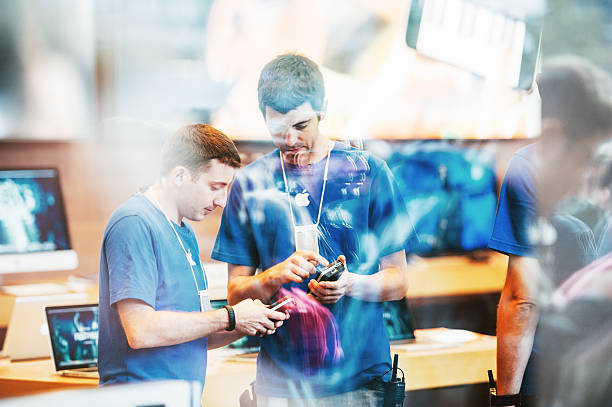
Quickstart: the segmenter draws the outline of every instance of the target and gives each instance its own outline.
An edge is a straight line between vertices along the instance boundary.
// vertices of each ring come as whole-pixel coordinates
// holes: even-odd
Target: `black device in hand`
[[[337,281],[346,269],[344,265],[341,261],[337,260],[336,261],[323,268],[319,270],[314,278],[317,282],[330,281]],[[308,294],[310,294],[312,290],[308,289]]]
[[[319,271],[315,277],[315,280],[319,282],[328,281],[337,281],[345,270],[344,262],[337,260],[330,264]]]

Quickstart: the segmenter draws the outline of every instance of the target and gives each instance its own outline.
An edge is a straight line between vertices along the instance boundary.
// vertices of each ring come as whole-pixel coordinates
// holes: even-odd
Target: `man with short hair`
[[[225,309],[211,310],[206,275],[201,265],[197,241],[193,229],[185,220],[200,221],[216,208],[225,206],[228,189],[241,162],[236,147],[226,135],[208,125],[198,124],[184,127],[167,139],[162,149],[162,172],[156,182],[142,193],[133,196],[116,210],[107,224],[102,243],[100,267],[99,332],[99,362],[100,384],[107,384],[145,380],[182,379],[204,383],[207,349],[223,346],[245,335],[273,334],[287,315],[269,309],[258,300],[246,299]]]
[[[517,151],[509,163],[500,192],[496,217],[489,247],[509,256],[507,274],[498,309],[497,330],[497,395],[516,395],[517,404],[519,391],[525,407],[537,396],[536,380],[537,346],[533,346],[535,333],[542,306],[542,299],[557,285],[575,271],[587,264],[595,257],[595,247],[592,232],[585,224],[572,216],[556,213],[556,206],[564,196],[578,186],[583,171],[594,149],[609,135],[612,128],[612,106],[610,102],[610,79],[605,73],[584,60],[573,57],[563,57],[546,62],[537,82],[542,102],[542,130],[540,140]]]
[[[250,297],[269,303],[287,289],[310,291],[313,298],[328,309],[333,317],[328,325],[325,312],[320,313],[319,323],[300,326],[296,313],[295,323],[262,340],[255,386],[259,406],[315,404],[321,406],[378,406],[381,401],[381,393],[371,390],[371,384],[391,369],[389,343],[382,320],[382,301],[404,299],[407,289],[406,250],[410,250],[413,229],[406,213],[406,209],[390,170],[383,161],[370,154],[330,140],[319,131],[319,122],[324,119],[326,110],[325,93],[322,74],[315,63],[303,55],[284,54],[269,62],[262,70],[258,83],[259,106],[270,134],[277,149],[252,163],[239,172],[231,189],[212,257],[229,263],[228,297],[231,304]],[[336,282],[318,282],[312,278],[317,269],[336,259],[344,263],[347,269]],[[322,342],[327,345],[324,357],[319,361],[311,351]],[[337,326],[339,343],[334,343],[333,326]],[[299,321],[309,321],[307,316],[300,316]]]

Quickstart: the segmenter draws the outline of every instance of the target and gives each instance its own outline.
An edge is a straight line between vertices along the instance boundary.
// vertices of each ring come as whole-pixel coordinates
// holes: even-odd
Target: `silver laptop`
[[[12,361],[19,360],[45,358],[49,357],[48,332],[44,315],[44,307],[48,305],[55,305],[73,303],[80,303],[87,300],[87,293],[67,293],[65,294],[23,297],[16,297],[10,301],[12,307],[6,335],[2,351],[2,355],[9,357]]]
[[[404,352],[414,352],[446,348],[458,346],[458,343],[433,341],[422,337],[418,338],[415,335],[415,330],[414,323],[407,298],[396,301],[388,301],[383,303],[383,318],[386,330],[388,336],[393,350],[401,350]]]
[[[49,341],[51,345],[51,354],[56,373],[65,376],[98,378],[97,366],[98,352],[98,304],[82,304],[80,305],[58,306],[50,306],[45,308],[47,323],[49,330]]]

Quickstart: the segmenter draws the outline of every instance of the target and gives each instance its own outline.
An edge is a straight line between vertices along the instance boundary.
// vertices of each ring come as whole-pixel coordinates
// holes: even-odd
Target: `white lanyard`
[[[332,151],[336,142],[332,142],[331,147],[328,151],[325,168],[324,170],[323,183],[321,195],[316,224],[314,224],[318,227],[320,219],[322,207],[328,175],[329,164],[331,149]],[[295,231],[296,225],[295,220],[293,212],[290,193],[287,181],[287,178],[284,166],[282,151],[279,151],[280,160],[283,177],[284,182],[289,204],[292,223]]]
[[[162,208],[158,201],[150,195],[151,202],[152,201],[162,213],[168,222],[172,229],[182,249],[189,264],[198,295],[200,296],[201,291],[198,284],[193,268],[196,264],[192,257],[191,252],[188,252],[185,248],[182,241],[170,219]],[[208,284],[206,275],[202,269],[201,269],[204,279],[205,287],[204,285],[204,290],[207,290]]]

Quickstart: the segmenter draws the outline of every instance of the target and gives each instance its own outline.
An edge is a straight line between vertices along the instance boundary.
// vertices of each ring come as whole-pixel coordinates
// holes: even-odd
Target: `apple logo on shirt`
[[[310,203],[309,196],[308,192],[301,192],[303,193],[298,193],[295,197],[295,201],[297,206],[305,207],[309,205]]]

